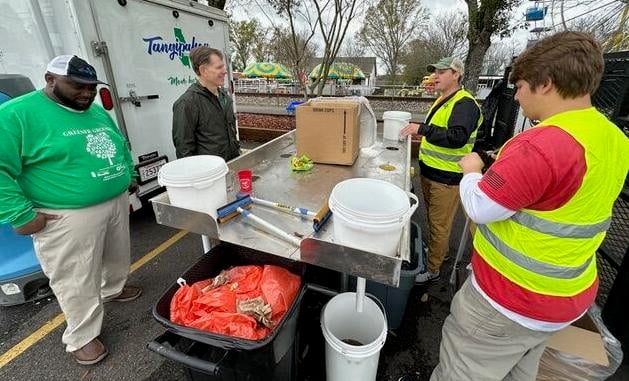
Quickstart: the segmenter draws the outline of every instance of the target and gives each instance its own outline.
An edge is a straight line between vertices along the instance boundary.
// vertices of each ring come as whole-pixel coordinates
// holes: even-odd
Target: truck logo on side
[[[187,43],[183,31],[179,28],[174,28],[175,43],[166,41],[160,36],[156,36],[143,38],[143,41],[147,43],[147,53],[150,55],[157,53],[167,54],[171,60],[178,58],[184,66],[191,67],[188,53],[194,48],[200,46],[209,46],[209,43],[196,42],[196,36],[193,36],[191,42]]]

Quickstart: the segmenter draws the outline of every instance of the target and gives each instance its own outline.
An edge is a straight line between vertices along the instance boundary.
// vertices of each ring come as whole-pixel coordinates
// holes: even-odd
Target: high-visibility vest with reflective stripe
[[[629,166],[629,140],[620,129],[593,108],[571,111],[558,114],[542,122],[540,126],[556,126],[568,133],[585,149],[586,171],[581,186],[568,202],[558,209],[547,211],[523,209],[507,220],[479,226],[474,238],[474,247],[478,254],[493,268],[512,282],[532,292],[551,296],[572,297],[591,287],[597,276],[595,253],[603,240],[610,224],[613,205],[622,188]]]
[[[475,141],[478,128],[482,123],[483,118],[481,114],[476,126],[467,143],[462,148],[447,148],[432,144],[425,139],[422,139],[419,158],[425,164],[433,168],[451,172],[462,173],[462,170],[457,163],[466,155],[471,152]],[[464,89],[459,89],[452,97],[436,110],[428,124],[442,128],[448,128],[448,122],[455,104],[462,99],[470,98],[478,105],[472,95]],[[430,109],[428,115],[430,115],[435,107],[441,102],[441,97],[434,102]]]

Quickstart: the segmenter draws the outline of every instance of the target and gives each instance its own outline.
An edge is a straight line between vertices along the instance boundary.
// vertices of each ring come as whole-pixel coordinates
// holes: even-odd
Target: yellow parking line
[[[130,273],[134,272],[141,267],[158,255],[167,249],[182,238],[189,232],[186,231],[180,231],[167,240],[138,260],[130,266]]]
[[[49,334],[66,321],[62,313],[45,323],[41,327],[17,344],[1,355],[0,356],[0,369],[6,365]],[[131,265],[130,269],[130,273],[134,272],[152,259],[166,250],[182,238],[189,232],[186,231],[180,231],[174,235]]]

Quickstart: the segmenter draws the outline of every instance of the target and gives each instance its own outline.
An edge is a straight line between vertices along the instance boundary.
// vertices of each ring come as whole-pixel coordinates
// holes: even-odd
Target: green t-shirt
[[[126,141],[107,112],[100,105],[94,104],[86,111],[78,112],[64,107],[50,99],[41,89],[12,100],[0,105],[0,222],[7,222],[18,228],[36,217],[33,208],[76,209],[98,204],[113,198],[126,191],[134,174],[134,166]]]

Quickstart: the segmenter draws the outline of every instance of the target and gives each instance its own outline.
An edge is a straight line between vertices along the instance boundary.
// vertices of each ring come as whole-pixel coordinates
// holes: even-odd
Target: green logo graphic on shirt
[[[154,53],[162,53],[168,55],[171,60],[173,60],[177,57],[184,66],[191,67],[188,53],[194,48],[200,46],[209,46],[209,43],[198,42],[194,35],[190,41],[191,42],[187,42],[182,29],[175,27],[173,31],[175,39],[175,42],[167,42],[160,36],[156,36],[143,38],[143,41],[147,43],[147,52],[150,56]]]
[[[116,158],[118,152],[116,145],[109,135],[105,132],[94,132],[85,135],[86,141],[86,152],[94,156],[99,159],[107,160],[105,167],[99,168],[93,168],[90,172],[91,177],[95,178],[99,178],[104,181],[108,181],[124,175],[126,171],[126,165],[119,162],[114,163],[112,159]]]
[[[111,159],[115,156],[117,152],[115,145],[109,136],[104,132],[93,134],[88,134],[86,137],[87,140],[86,151],[100,159],[104,159],[108,160],[110,166],[113,164]]]

